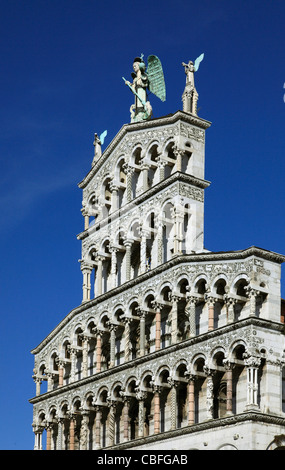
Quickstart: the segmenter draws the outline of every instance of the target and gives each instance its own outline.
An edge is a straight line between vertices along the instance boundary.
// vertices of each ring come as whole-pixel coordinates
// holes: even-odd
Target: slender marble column
[[[46,450],[51,450],[51,440],[52,424],[50,423],[48,423],[46,427]]]
[[[125,329],[124,334],[124,344],[124,362],[125,362],[129,361],[130,355],[130,325],[131,319],[129,318],[124,318],[123,322],[124,322]]]
[[[70,353],[71,365],[70,377],[70,381],[73,382],[75,381],[75,373],[76,363],[77,351],[74,347],[70,346],[69,345],[69,349],[68,347]]]
[[[161,390],[159,386],[155,385],[154,388],[154,434],[158,434],[160,431],[160,392]]]
[[[172,430],[176,429],[177,425],[177,391],[178,381],[174,380],[171,376],[169,379],[168,377],[168,383],[170,384],[171,388],[170,392],[171,394],[170,400],[171,404],[170,403],[171,411],[171,430]]]
[[[41,392],[41,388],[42,380],[41,378],[35,376],[34,379],[34,380],[36,384],[36,396],[39,396]]]
[[[117,253],[118,249],[114,247],[110,247],[111,257],[111,270],[112,284],[112,288],[113,288],[117,287]]]
[[[95,425],[95,446],[97,450],[101,448],[101,426],[102,414],[102,410],[100,406],[96,406]]]
[[[63,429],[63,425],[64,421],[63,418],[58,418],[58,426],[57,443],[57,450],[62,450],[62,443]]]
[[[129,440],[129,406],[130,398],[125,396],[124,399],[123,418],[124,416],[124,430],[123,434],[124,438],[124,442],[125,442]]]
[[[129,240],[123,241],[126,248],[126,255],[125,253],[126,259],[126,281],[129,281],[131,276],[131,252],[132,242]]]
[[[90,300],[91,285],[90,281],[91,273],[93,268],[91,266],[87,266],[85,263],[81,266],[81,270],[83,275],[83,287],[82,285],[83,293],[83,297],[82,302],[85,302]]]
[[[158,265],[163,263],[164,256],[163,237],[163,225],[164,227],[163,221],[159,220],[158,219],[156,223],[157,229],[157,263]]]
[[[195,390],[195,376],[191,374],[189,375],[188,390],[188,425],[193,425],[195,422],[195,394],[194,396]]]
[[[143,176],[143,191],[147,191],[148,187],[148,171],[149,167],[148,165],[144,163],[141,168],[141,169]]]
[[[138,421],[139,419],[138,426],[138,436],[139,438],[144,437],[144,433],[145,415],[145,411],[144,402],[147,397],[147,392],[139,390],[137,390],[136,395],[136,399],[138,400],[139,404]]]
[[[207,296],[204,298],[208,305],[208,331],[212,331],[214,328],[214,310],[215,300],[213,297]]]
[[[74,416],[71,415],[70,418],[69,435],[69,450],[75,450],[75,420]]]
[[[147,269],[146,250],[146,241],[148,234],[149,233],[142,229],[141,234],[140,255],[140,274],[143,274]]]
[[[110,336],[110,367],[114,367],[115,363],[115,341],[117,326],[116,326],[113,324],[109,324]]]
[[[233,397],[232,388],[232,364],[228,363],[225,364],[226,370],[226,379],[227,385],[226,410],[227,414],[230,415],[232,414],[232,395]]]
[[[209,420],[213,419],[213,410],[214,412],[213,405],[213,397],[214,399],[213,391],[214,387],[213,382],[213,372],[208,370],[207,371],[207,375],[208,373],[207,380],[207,393],[206,397],[207,413],[207,419]]]
[[[83,344],[81,345],[83,346],[82,351],[82,377],[85,378],[88,376],[88,338],[87,336],[83,336],[82,339]]]
[[[145,321],[146,313],[144,310],[138,309],[138,314],[140,318],[140,357],[144,356],[145,354]]]
[[[58,364],[59,380],[59,387],[62,387],[63,385],[64,366],[64,365],[63,361],[59,360]]]
[[[102,346],[102,332],[98,330],[97,329],[96,338],[96,371],[97,373],[101,371],[101,364]]]
[[[257,399],[258,397],[258,370],[262,360],[258,357],[253,356],[249,356],[245,359],[245,363],[247,367],[247,401],[246,410],[251,409],[256,410],[259,408]]]
[[[225,304],[226,302],[227,312],[227,323],[229,324],[234,322],[234,305],[236,304],[236,300],[228,296],[224,296]]]
[[[260,292],[250,286],[246,286],[245,291],[246,289],[246,293],[250,301],[250,316],[256,316],[256,302],[257,298],[260,294]]]
[[[188,297],[187,298],[187,303],[185,308],[185,312],[188,317],[189,321],[189,326],[190,330],[189,332],[190,338],[196,336],[196,305],[198,301],[197,297],[190,296]]]
[[[34,450],[42,450],[42,434],[44,430],[44,428],[43,426],[39,426],[33,425],[35,438],[34,445]]]
[[[161,313],[160,308],[161,310],[161,305],[156,302],[154,303],[155,313],[155,349],[156,351],[160,349],[161,333]]]
[[[116,407],[117,403],[114,401],[108,398],[107,399],[109,410],[109,416],[108,435],[108,444],[109,446],[113,446],[115,443],[115,419]]]
[[[175,344],[177,343],[178,331],[178,305],[179,297],[175,295],[171,294],[171,295],[170,299],[172,303],[171,316],[171,344]]]
[[[97,293],[96,297],[102,294],[102,279],[103,257],[101,256],[97,256],[96,259],[97,263],[96,280]]]
[[[89,428],[88,429],[89,422],[89,413],[87,410],[83,410],[82,413],[82,418],[80,430],[80,450],[88,450],[88,446]]]

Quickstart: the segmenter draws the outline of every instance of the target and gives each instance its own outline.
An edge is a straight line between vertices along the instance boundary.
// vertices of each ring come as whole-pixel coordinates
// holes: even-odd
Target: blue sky
[[[108,128],[107,145],[125,123],[129,123],[129,109],[132,99],[121,77],[130,78],[133,58],[142,53],[157,55],[161,60],[165,75],[167,99],[163,104],[154,96],[152,102],[155,118],[182,108],[181,97],[186,82],[182,62],[194,59],[204,51],[205,57],[196,76],[196,85],[199,95],[199,115],[213,123],[206,136],[206,178],[213,183],[206,191],[205,210],[205,247],[212,251],[240,250],[253,245],[285,255],[284,222],[285,90],[284,34],[285,4],[283,0],[260,1],[188,0],[123,1],[69,0],[0,0],[0,147],[1,169],[0,201],[1,271],[1,400],[0,449],[32,449],[34,440],[32,429],[32,406],[27,401],[36,394],[33,379],[33,357],[30,352],[82,300],[82,278],[79,262],[81,246],[75,236],[83,230],[83,219],[81,213],[81,192],[76,185],[90,169],[93,156],[93,135]],[[285,292],[283,278],[282,297]]]

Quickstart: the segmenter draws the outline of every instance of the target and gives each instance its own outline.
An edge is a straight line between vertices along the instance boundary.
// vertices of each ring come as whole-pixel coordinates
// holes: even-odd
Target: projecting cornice
[[[106,161],[110,155],[123,139],[125,135],[131,132],[142,130],[146,130],[157,127],[162,126],[173,124],[179,120],[184,122],[198,127],[201,129],[206,129],[211,126],[211,122],[210,122],[186,112],[181,111],[177,111],[176,113],[168,115],[163,117],[135,123],[125,124],[120,130],[105,150],[101,157],[92,168],[86,176],[78,185],[82,190],[86,186],[102,165]]]
[[[244,250],[223,252],[206,252],[181,255],[177,255],[167,262],[162,264],[151,270],[131,280],[126,282],[119,286],[89,301],[85,302],[79,306],[73,309],[39,345],[30,352],[33,354],[37,354],[75,317],[88,309],[108,300],[108,299],[129,289],[135,288],[138,284],[147,281],[151,281],[151,279],[170,268],[185,264],[189,264],[203,262],[237,261],[247,259],[251,257],[255,257],[279,264],[285,262],[285,256],[277,253],[253,246]]]

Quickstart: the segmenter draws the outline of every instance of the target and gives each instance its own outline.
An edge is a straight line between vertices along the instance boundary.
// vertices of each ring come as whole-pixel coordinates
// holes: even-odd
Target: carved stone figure
[[[147,89],[165,102],[165,85],[162,67],[160,61],[157,56],[151,55],[148,58],[148,68],[143,59],[143,53],[140,57],[136,57],[133,62],[133,70],[132,74],[133,82],[132,84],[123,77],[126,84],[131,90],[135,96],[135,103],[130,107],[131,117],[131,122],[135,122],[150,119],[152,115],[152,108],[147,96]]]

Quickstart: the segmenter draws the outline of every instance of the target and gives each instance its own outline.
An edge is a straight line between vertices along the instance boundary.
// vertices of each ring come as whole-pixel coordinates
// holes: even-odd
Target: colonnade
[[[256,316],[256,307],[260,292],[245,284],[242,292],[238,291],[240,295],[197,293],[190,294],[172,293],[167,286],[156,301],[153,294],[149,294],[141,306],[135,300],[131,305],[129,311],[124,311],[123,306],[119,307],[111,314],[107,312],[102,313],[96,324],[93,319],[84,327],[78,327],[75,331],[73,337],[66,340],[48,360],[40,364],[34,378],[36,385],[36,396],[40,395],[42,381],[47,381],[47,392],[57,388],[138,358],[188,339],[193,338],[198,334],[209,332],[221,326],[228,325],[237,320],[236,306],[240,307],[237,314],[241,315],[245,308],[247,316]]]
[[[180,149],[174,141],[170,140],[163,149],[158,143],[154,142],[145,153],[139,145],[134,149],[129,157],[122,154],[114,164],[113,170],[100,178],[102,183],[99,189],[95,192],[91,192],[84,204],[82,210],[82,214],[84,218],[84,229],[87,230],[90,226],[90,221],[93,216],[96,222],[105,218],[110,214],[115,212],[125,204],[129,203],[140,194],[146,191],[172,174],[176,172],[183,172],[190,173],[190,158],[193,152],[193,150],[189,141],[187,148]]]
[[[107,238],[102,240],[100,246],[90,247],[88,254],[81,261],[81,269],[83,276],[83,303],[104,293],[168,261],[173,257],[190,251],[190,244],[194,248],[191,237],[189,220],[192,214],[188,208],[188,204],[183,205],[169,201],[161,209],[161,215],[156,215],[152,211],[142,225],[136,220],[132,222],[127,234],[120,230],[115,239]]]
[[[112,387],[101,386],[97,393],[88,392],[83,400],[76,396],[70,404],[51,405],[48,412],[40,411],[34,424],[35,442],[35,449],[43,449],[42,434],[46,429],[46,450],[55,449],[83,450],[104,448],[132,440],[182,428],[217,418],[224,418],[243,411],[259,411],[260,367],[265,367],[260,357],[246,355],[244,346],[240,344],[232,352],[230,361],[220,351],[215,353],[209,364],[202,355],[192,364],[180,363],[173,375],[169,374],[169,365],[162,366],[156,374],[146,374],[140,379],[132,379],[124,385],[115,381]]]

